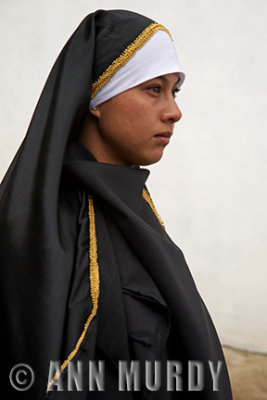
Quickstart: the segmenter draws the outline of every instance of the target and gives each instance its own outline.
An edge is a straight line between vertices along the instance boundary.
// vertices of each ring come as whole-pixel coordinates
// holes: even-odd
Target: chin
[[[138,165],[145,166],[151,165],[158,162],[161,159],[163,155],[163,151],[161,151],[154,154],[152,156],[152,154],[142,158],[139,162]]]

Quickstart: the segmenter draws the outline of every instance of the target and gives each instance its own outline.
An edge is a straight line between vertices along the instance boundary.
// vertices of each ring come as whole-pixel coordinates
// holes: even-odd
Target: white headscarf
[[[91,99],[89,108],[91,109],[119,94],[144,82],[159,76],[171,73],[179,73],[180,79],[178,83],[178,88],[183,84],[185,77],[183,70],[179,62],[173,42],[169,35],[163,30],[158,30],[135,54],[127,63],[118,70],[115,74],[97,93],[93,99]]]

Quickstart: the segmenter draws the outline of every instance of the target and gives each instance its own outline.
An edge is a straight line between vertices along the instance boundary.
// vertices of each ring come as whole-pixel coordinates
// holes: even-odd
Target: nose
[[[182,113],[175,100],[173,98],[169,100],[168,103],[164,109],[161,117],[163,122],[171,122],[172,124],[178,122],[182,117]]]

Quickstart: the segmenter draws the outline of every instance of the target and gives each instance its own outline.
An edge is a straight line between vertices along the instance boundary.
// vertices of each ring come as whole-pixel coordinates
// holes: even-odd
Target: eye
[[[151,86],[150,86],[146,89],[148,90],[154,94],[159,94],[161,90],[161,86],[159,85],[153,85]]]
[[[173,91],[173,96],[175,99],[177,95],[180,90],[179,88],[175,88]]]

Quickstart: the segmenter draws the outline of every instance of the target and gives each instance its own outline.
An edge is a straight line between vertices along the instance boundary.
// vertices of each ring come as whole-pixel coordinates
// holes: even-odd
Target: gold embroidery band
[[[59,371],[56,372],[53,378],[48,384],[46,392],[48,392],[50,387],[51,387],[64,371],[67,367],[69,363],[75,356],[79,350],[82,343],[85,337],[92,320],[96,316],[98,308],[98,303],[100,288],[99,267],[97,257],[97,242],[95,220],[95,213],[94,209],[92,196],[88,195],[88,205],[89,227],[89,256],[90,264],[89,268],[90,284],[90,288],[92,304],[92,310],[84,326],[83,331],[76,344],[75,347],[61,366]],[[146,188],[143,188],[143,196],[158,219],[164,230],[165,229],[164,224],[160,217],[150,196]]]
[[[89,253],[90,265],[89,269],[90,281],[90,286],[92,305],[92,310],[84,326],[83,331],[76,344],[75,347],[61,366],[59,371],[56,372],[52,380],[48,384],[47,389],[47,393],[50,388],[60,376],[77,353],[84,339],[91,322],[97,313],[98,305],[100,280],[99,279],[99,267],[97,259],[97,243],[95,223],[95,215],[92,196],[88,195],[89,233]]]
[[[159,221],[159,222],[165,231],[165,227],[163,222],[160,216],[157,211],[155,206],[146,188],[143,188],[143,196],[144,198],[147,202],[156,216]]]
[[[160,24],[156,23],[152,23],[140,33],[136,39],[124,50],[120,56],[111,63],[100,77],[92,84],[92,88],[91,99],[93,99],[102,87],[114,76],[116,72],[130,60],[140,48],[142,48],[147,41],[159,30],[164,30],[171,38],[171,35],[167,28]]]

